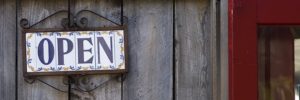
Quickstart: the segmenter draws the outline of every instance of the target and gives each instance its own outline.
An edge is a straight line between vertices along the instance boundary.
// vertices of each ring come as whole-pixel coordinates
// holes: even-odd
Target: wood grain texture
[[[213,90],[212,95],[212,100],[220,100],[221,90],[221,79],[220,56],[221,49],[220,48],[220,28],[220,1],[216,0],[210,0],[210,16],[211,22],[210,20],[211,26],[211,33],[212,35],[211,40],[212,48],[211,46],[212,53],[212,57],[211,61],[212,65],[212,85]]]
[[[172,64],[173,58],[173,8],[173,4],[172,0],[124,0],[124,15],[128,17],[129,55],[129,71],[126,79],[123,85],[123,100],[172,100],[173,63]]]
[[[77,84],[73,84],[72,87],[76,87],[81,89],[85,91],[93,89],[96,87],[99,87],[94,90],[90,92],[86,92],[74,90],[71,91],[72,94],[71,99],[74,100],[121,100],[122,88],[121,89],[122,82],[116,81],[116,76],[114,75],[87,75],[89,76],[79,77],[77,80]],[[121,15],[121,1],[119,0],[75,0],[70,3],[71,5],[71,12],[75,14],[81,11],[82,10],[90,10],[107,18],[121,25],[120,21]],[[88,12],[84,12],[80,14],[79,14],[77,18],[78,19],[85,17],[88,19],[88,23],[87,27],[97,27],[114,26],[118,26],[102,18],[100,18],[93,14]],[[104,82],[109,81],[106,83]],[[104,83],[106,84],[101,84]]]
[[[33,84],[29,84],[24,81],[22,66],[22,54],[21,49],[22,51],[21,41],[18,41],[18,46],[18,99],[21,100],[67,100],[68,98],[68,93],[58,91],[54,89],[39,81],[35,81]],[[29,19],[28,20],[31,25],[56,12],[56,11],[63,10],[67,10],[67,0],[53,0],[49,1],[43,0],[21,0],[18,9],[18,22],[23,18]],[[67,14],[61,13],[63,14],[58,14],[46,20],[42,23],[32,28],[62,28],[61,23],[61,19],[67,17]],[[68,86],[63,83],[64,79],[63,76],[45,76],[41,77],[38,77],[39,79],[48,83],[55,87],[60,89],[66,91],[68,90]],[[21,31],[22,29],[19,25],[18,32],[18,38],[21,40]]]
[[[16,7],[16,0],[0,0],[0,14],[1,12],[0,21],[1,22],[0,29],[0,100],[15,100],[16,98],[15,92],[16,88],[16,58],[16,30],[16,13],[15,15]]]
[[[175,26],[175,38],[176,44],[175,48],[176,54],[176,86],[176,90],[175,100],[212,100],[212,85],[211,81],[212,73],[211,74],[212,68],[212,44],[211,40],[213,35],[211,32],[211,27],[210,4],[209,0],[176,0],[175,5],[175,19],[176,17]]]
[[[75,0],[73,1],[71,0],[70,6],[71,4],[71,9],[70,9],[72,13],[76,14],[82,10],[90,10],[107,18],[119,24],[121,24],[120,21],[121,21],[120,16],[121,18],[121,3],[123,3],[119,0]],[[80,14],[77,15],[79,15],[77,19],[84,17],[85,17],[89,20],[88,23],[88,27],[99,27],[112,26],[116,26],[116,25],[102,18],[100,18],[93,14],[88,12],[84,12]]]

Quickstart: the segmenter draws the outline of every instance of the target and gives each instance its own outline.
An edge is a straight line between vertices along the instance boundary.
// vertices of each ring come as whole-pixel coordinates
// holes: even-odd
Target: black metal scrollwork
[[[35,26],[49,18],[50,18],[57,14],[62,13],[68,13],[68,11],[66,10],[62,10],[58,11],[52,14],[37,22],[31,25],[29,21],[27,21],[29,20],[24,18],[20,20],[20,26],[25,29],[29,29]]]
[[[79,18],[79,15],[83,13],[83,12],[87,12],[97,16],[98,17],[102,18],[118,26],[121,26],[127,23],[127,17],[123,16],[121,18],[121,23],[118,23],[111,20],[110,19],[103,16],[95,12],[88,10],[82,10],[75,14],[75,16],[72,14],[70,14],[67,18],[63,18],[61,21],[61,26],[66,29],[71,28],[81,28],[83,29],[87,27],[89,19],[85,17]],[[62,13],[69,13],[69,11],[65,10],[61,10],[52,14],[37,22],[33,24],[29,24],[31,23],[26,19],[24,18],[20,20],[20,26],[24,29],[30,29],[39,24],[45,21],[45,20],[54,16],[57,14]],[[125,19],[124,21],[122,20]]]
[[[77,22],[77,26],[81,27],[82,28],[86,28],[88,24],[88,19],[85,17],[81,18],[80,18],[79,22]]]
[[[62,18],[61,21],[61,26],[65,29],[69,29],[73,28],[78,29],[78,28],[82,29],[87,28],[89,20],[85,17],[81,17],[80,19],[80,14],[82,14],[84,12],[90,13],[97,16],[98,17],[108,21],[118,26],[122,26],[127,24],[128,22],[128,18],[124,16],[123,15],[123,8],[122,10],[121,19],[121,23],[118,23],[111,20],[95,12],[88,10],[82,10],[75,14],[69,14],[71,13],[67,10],[61,10],[56,12],[52,14],[33,24],[32,24],[28,21],[29,20],[24,18],[20,20],[20,26],[24,29],[30,29],[37,25],[58,14],[62,13],[66,13],[69,15],[65,18]],[[126,75],[124,74],[119,75],[115,76],[99,85],[92,89],[88,90],[84,90],[79,87],[80,88],[72,88],[70,85],[70,84],[74,83],[71,81],[75,81],[77,80],[73,80],[71,76],[68,76],[68,82],[64,82],[65,85],[69,85],[69,86],[69,90],[68,91],[64,90],[62,90],[36,77],[32,79],[24,78],[25,82],[26,82],[29,84],[33,84],[36,80],[49,86],[57,90],[57,91],[69,93],[70,95],[70,89],[83,91],[84,92],[89,92],[94,90],[102,86],[111,80],[116,79],[121,82],[125,80],[126,79]]]

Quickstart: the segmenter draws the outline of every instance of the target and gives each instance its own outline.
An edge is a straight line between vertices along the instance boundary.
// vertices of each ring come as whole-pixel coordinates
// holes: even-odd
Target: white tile
[[[26,55],[26,60],[27,72],[35,72],[37,70],[36,61],[36,57],[37,53],[35,52],[37,52],[36,45],[36,34],[34,33],[26,33],[26,53],[25,51]]]
[[[75,55],[76,47],[77,47],[75,43],[75,34],[72,33],[74,32],[57,32],[56,40],[57,42],[55,52],[56,50],[56,55],[57,71],[71,71],[70,68],[75,68],[76,64],[76,53]]]
[[[75,71],[78,70],[90,70],[95,69],[95,56],[94,52],[95,52],[93,45],[94,45],[94,32],[92,31],[79,31],[81,32],[76,32],[76,57],[77,59],[76,63],[76,67],[71,69]]]
[[[28,72],[40,72],[63,71],[75,71],[98,70],[106,70],[125,69],[125,64],[124,31],[122,30],[114,30],[112,31],[86,31],[64,32],[39,32],[31,34],[29,33],[26,34],[26,52],[27,68]],[[48,59],[52,57],[51,61],[50,63]],[[50,50],[50,44],[52,44],[52,48]]]
[[[37,71],[47,72],[51,71],[55,71],[57,69],[56,64],[56,57],[55,53],[56,45],[56,34],[51,32],[38,32],[40,33],[35,33],[37,34],[36,38],[37,56]]]
[[[115,44],[116,42],[115,46],[116,50],[115,51],[116,58],[114,59],[116,59],[115,64],[116,62],[116,68],[119,69],[125,69],[125,51],[124,42],[125,44],[124,35],[124,31],[122,30],[118,30],[116,31],[115,32]]]
[[[115,45],[114,47],[115,43],[115,34],[113,32],[109,31],[97,31],[95,34],[95,44],[94,46],[96,50],[96,69],[99,70],[108,70],[115,69]]]

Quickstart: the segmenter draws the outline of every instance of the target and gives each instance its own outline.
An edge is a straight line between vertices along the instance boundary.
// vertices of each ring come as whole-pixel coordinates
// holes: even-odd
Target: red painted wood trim
[[[233,30],[233,0],[228,0],[228,57],[229,61],[228,59],[229,63],[229,76],[228,74],[229,78],[228,77],[229,81],[229,87],[228,85],[229,89],[229,100],[233,100],[234,96],[234,90],[231,88],[235,88],[232,86],[234,86],[233,81],[233,76],[232,78],[233,74],[232,75],[233,66],[232,68],[233,64],[232,53],[233,53],[232,46],[233,42],[232,44]]]
[[[257,31],[256,5],[256,0],[229,0],[229,57],[229,100],[258,100],[258,86],[257,53],[257,36],[256,29]]]
[[[229,100],[258,100],[258,81],[257,46],[257,27],[259,24],[270,25],[300,25],[300,12],[299,14],[300,6],[300,0],[239,0],[228,0],[228,25],[229,31],[228,35],[229,51]]]
[[[273,24],[271,25],[278,24],[300,24],[300,12],[299,14],[300,6],[300,0],[257,0],[257,7],[258,23],[263,24]]]

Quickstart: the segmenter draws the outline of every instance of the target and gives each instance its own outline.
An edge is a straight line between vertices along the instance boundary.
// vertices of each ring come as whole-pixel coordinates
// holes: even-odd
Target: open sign
[[[24,36],[24,59],[24,69],[25,75],[47,75],[70,74],[84,74],[107,73],[121,73],[126,72],[126,36],[123,28],[113,28],[109,29],[99,29],[95,31],[48,31],[50,30],[36,31],[33,30],[29,31],[25,31]]]

